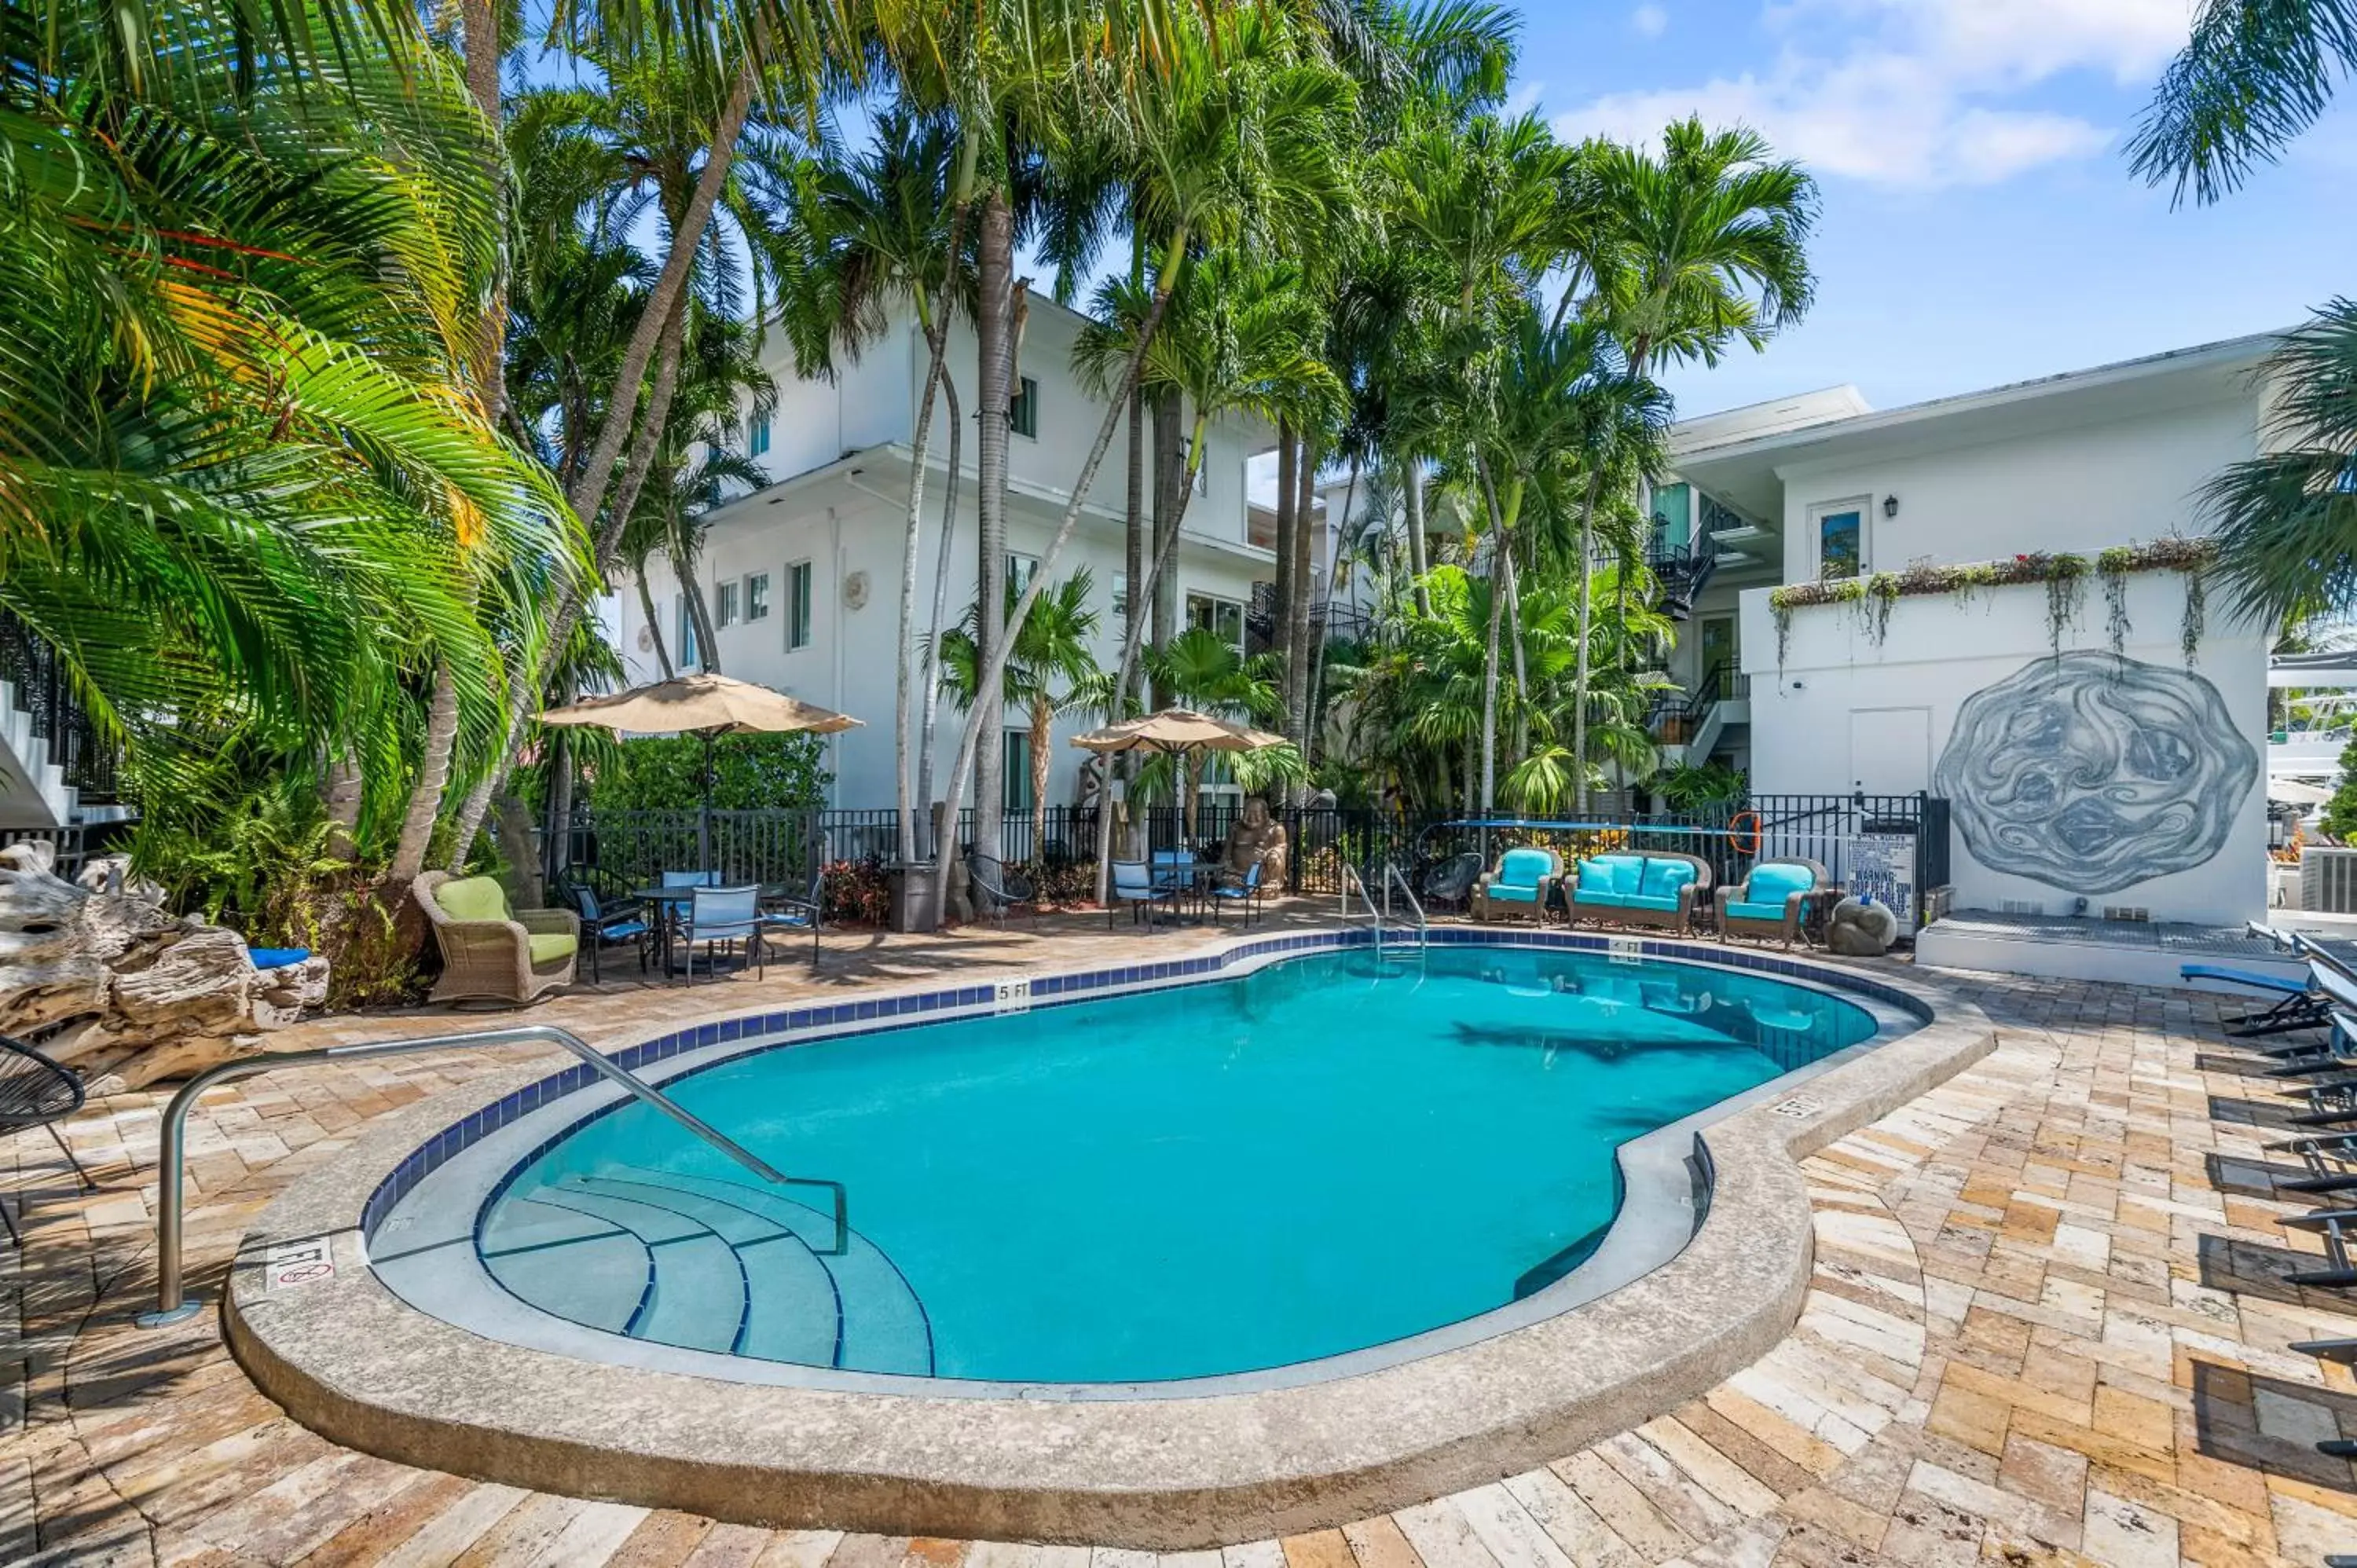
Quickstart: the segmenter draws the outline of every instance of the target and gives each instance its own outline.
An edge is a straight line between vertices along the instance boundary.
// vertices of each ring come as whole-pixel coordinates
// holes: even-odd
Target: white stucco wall
[[[2252,456],[2256,446],[2256,398],[2244,396],[2151,412],[2101,424],[2067,424],[1975,445],[1941,444],[1938,421],[1927,426],[1916,448],[1869,457],[1835,457],[1781,466],[1785,581],[1804,582],[1819,576],[1813,514],[1822,505],[1857,499],[1867,502],[1865,557],[1867,571],[1899,571],[1912,564],[1981,561],[2040,551],[2093,553],[2105,547],[2200,531],[2195,501],[2200,488],[2227,464]],[[1882,515],[1886,497],[1900,502],[1895,518]]]
[[[1960,707],[1975,693],[2051,660],[2046,588],[2032,585],[1983,590],[1964,603],[1947,596],[1902,598],[1893,605],[1883,641],[1875,643],[1860,608],[1845,605],[1796,608],[1781,659],[1767,588],[1746,591],[1741,602],[1744,669],[1751,675],[1752,788],[1760,793],[1907,792],[1928,788],[1954,732]],[[2153,919],[2236,921],[2264,911],[2266,832],[2262,765],[2242,778],[2239,797],[2221,804],[2231,822],[2216,853],[2200,864],[2105,891],[2081,876],[2024,875],[2020,859],[1985,841],[1976,854],[1960,807],[1951,851],[1957,908],[1990,909],[2033,904],[2048,914],[2070,914],[2081,896],[2092,916],[2120,907],[2146,909]],[[2193,671],[2215,688],[2234,731],[2255,757],[2264,743],[2266,639],[2212,607]],[[2130,576],[2126,655],[2165,672],[2184,671],[2179,644],[2185,579],[2172,571]],[[2091,575],[2077,618],[2061,643],[2065,650],[2109,651],[2102,580]],[[2186,832],[2144,800],[2120,797],[2123,819],[2152,823],[2142,841],[2164,855]],[[2181,742],[2208,762],[2223,754],[2190,725],[2165,721],[2154,743],[2167,752]],[[1996,721],[2029,732],[2048,719],[2038,698],[2005,705]],[[2082,792],[2064,758],[2045,770],[2064,800]],[[1986,558],[1997,551],[1974,547],[1961,558]],[[2099,541],[2072,538],[2083,551]]]

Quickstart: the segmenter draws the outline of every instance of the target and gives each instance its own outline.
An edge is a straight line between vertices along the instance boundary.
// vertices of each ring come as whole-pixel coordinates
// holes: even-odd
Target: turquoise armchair
[[[1505,850],[1495,870],[1480,877],[1472,893],[1472,913],[1477,920],[1485,921],[1518,915],[1544,923],[1547,902],[1562,874],[1561,857],[1552,849],[1526,846]]]

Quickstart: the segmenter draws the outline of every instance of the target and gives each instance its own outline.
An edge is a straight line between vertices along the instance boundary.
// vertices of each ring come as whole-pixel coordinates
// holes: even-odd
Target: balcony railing
[[[117,757],[81,703],[54,647],[16,617],[0,610],[0,679],[14,687],[16,703],[29,714],[31,734],[47,744],[49,761],[60,768],[65,784],[77,790],[82,804],[112,802],[118,799]]]

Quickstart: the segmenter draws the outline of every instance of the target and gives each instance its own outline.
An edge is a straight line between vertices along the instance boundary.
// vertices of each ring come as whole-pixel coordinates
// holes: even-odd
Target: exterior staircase
[[[72,690],[54,650],[15,617],[0,612],[0,832],[19,833],[70,828],[123,818],[128,811],[115,799],[114,754],[97,733]]]
[[[1649,726],[1659,739],[1659,747],[1663,764],[1707,762],[1731,728],[1749,724],[1749,679],[1738,671],[1713,671],[1694,692],[1667,691],[1655,704]]]

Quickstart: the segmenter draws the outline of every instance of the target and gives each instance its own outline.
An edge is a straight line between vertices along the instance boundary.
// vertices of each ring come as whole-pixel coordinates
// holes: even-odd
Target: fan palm
[[[2357,605],[2357,301],[2340,297],[2285,339],[2266,366],[2277,395],[2263,455],[2231,466],[2206,486],[2201,499],[2214,523],[2220,553],[2216,574],[2236,610],[2271,626],[2322,611],[2341,613]]]

